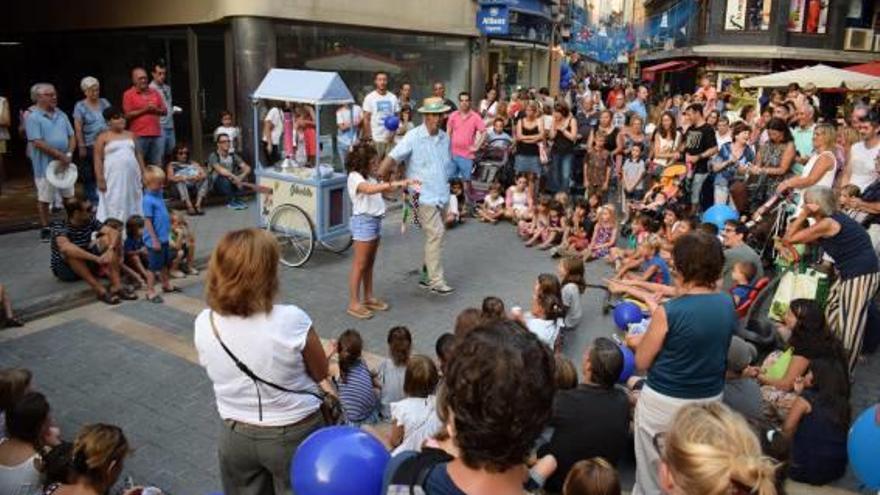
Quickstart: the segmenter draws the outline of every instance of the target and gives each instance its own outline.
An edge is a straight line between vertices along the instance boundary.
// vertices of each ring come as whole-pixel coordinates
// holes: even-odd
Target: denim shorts
[[[373,241],[379,238],[381,233],[381,229],[382,217],[363,214],[353,215],[350,219],[350,228],[353,241],[368,242]]]
[[[148,250],[149,271],[153,272],[159,272],[166,267],[170,267],[175,255],[174,250],[170,249],[169,243],[165,242],[160,244],[160,250],[154,250],[150,246]]]
[[[473,164],[474,160],[466,157],[453,155],[448,168],[448,175],[449,179],[459,178],[465,181],[470,181],[473,174]]]
[[[537,175],[541,175],[541,166],[538,155],[529,155],[517,154],[515,157],[515,171],[518,173],[532,173]]]

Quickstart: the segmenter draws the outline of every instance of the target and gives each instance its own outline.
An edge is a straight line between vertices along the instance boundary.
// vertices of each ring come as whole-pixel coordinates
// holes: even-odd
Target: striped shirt
[[[58,247],[57,238],[63,236],[79,248],[89,251],[92,241],[92,233],[100,231],[102,224],[93,218],[90,222],[82,226],[74,226],[65,221],[57,221],[52,223],[51,228],[51,268],[54,272],[66,264]]]
[[[340,399],[347,418],[351,422],[362,422],[371,416],[377,409],[377,397],[373,387],[372,377],[369,369],[363,361],[359,361],[348,371],[344,379],[340,379],[337,385]]]

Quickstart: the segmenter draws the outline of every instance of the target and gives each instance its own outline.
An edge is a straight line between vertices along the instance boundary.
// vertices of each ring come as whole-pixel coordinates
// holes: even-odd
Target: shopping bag
[[[829,281],[827,275],[811,269],[806,269],[802,273],[792,270],[786,271],[782,276],[770,304],[769,317],[775,321],[782,322],[792,300],[799,299],[809,299],[816,300],[823,308],[827,298],[829,286]]]

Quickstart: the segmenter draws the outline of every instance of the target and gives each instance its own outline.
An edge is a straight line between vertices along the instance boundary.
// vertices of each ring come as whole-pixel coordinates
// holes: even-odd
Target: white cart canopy
[[[252,95],[253,99],[266,99],[289,102],[303,103],[315,105],[352,103],[354,99],[346,85],[337,72],[329,72],[283,69],[271,69],[266,75]]]
[[[880,77],[871,76],[852,71],[819,64],[815,66],[788,71],[752,77],[741,80],[739,84],[744,88],[784,87],[792,83],[797,83],[802,87],[810,82],[820,89],[843,88],[854,90],[871,90],[880,89]]]

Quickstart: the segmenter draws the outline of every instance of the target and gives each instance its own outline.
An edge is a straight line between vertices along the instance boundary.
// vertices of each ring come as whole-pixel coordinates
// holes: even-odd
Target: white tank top
[[[878,175],[876,171],[878,155],[880,155],[880,145],[868,149],[863,140],[852,145],[849,159],[851,171],[850,183],[859,187],[862,191],[877,179]]]
[[[42,488],[41,477],[35,466],[35,460],[39,457],[36,453],[15,466],[10,466],[0,465],[0,494],[31,495],[38,495],[42,494]],[[0,439],[0,444],[5,442],[6,438]]]
[[[811,173],[812,169],[815,165],[819,157],[826,154],[829,155],[832,161],[832,165],[826,173],[811,187],[820,186],[832,187],[837,167],[836,166],[837,160],[834,154],[830,151],[826,151],[821,153],[812,155],[803,170],[801,177],[808,177]],[[802,207],[803,203],[804,190],[799,190],[798,195],[797,206],[795,214],[799,213]]]
[[[512,192],[512,196],[511,200],[513,209],[517,211],[522,211],[528,209],[527,191],[520,192],[514,189]]]

